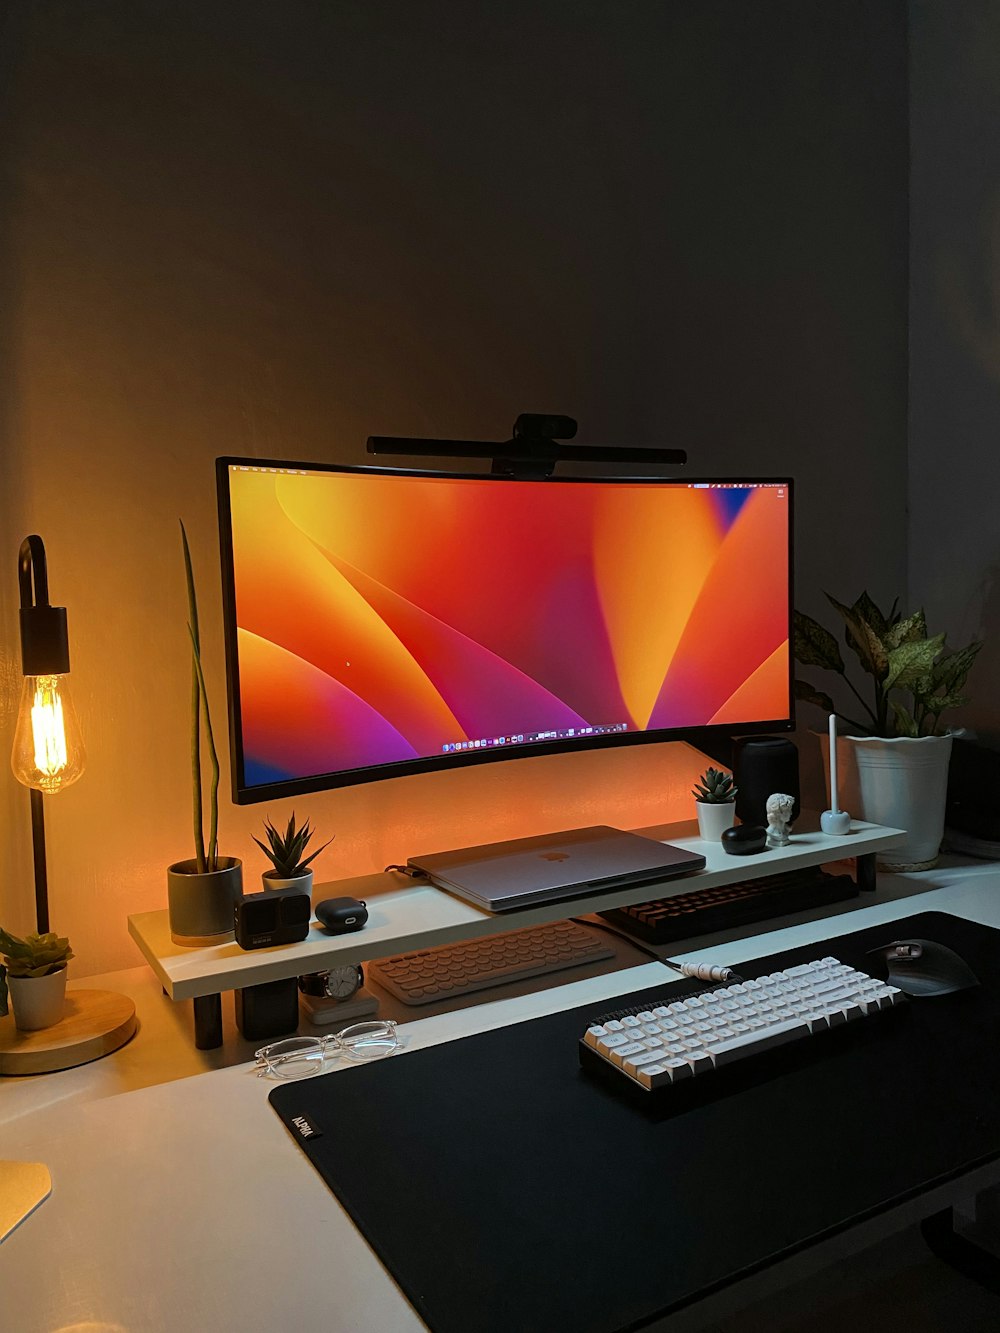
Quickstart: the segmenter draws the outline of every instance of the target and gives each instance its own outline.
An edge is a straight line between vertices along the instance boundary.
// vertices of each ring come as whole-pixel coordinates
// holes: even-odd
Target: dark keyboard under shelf
[[[723,886],[707,888],[600,913],[607,921],[623,928],[639,939],[654,943],[667,943],[855,898],[859,891],[851,876],[826,874],[817,866],[787,871]]]

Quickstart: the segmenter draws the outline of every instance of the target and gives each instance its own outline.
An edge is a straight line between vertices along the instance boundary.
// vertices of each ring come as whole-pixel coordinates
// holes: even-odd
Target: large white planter
[[[696,806],[700,837],[706,841],[719,842],[724,831],[735,824],[735,801],[716,803],[696,801]]]
[[[929,868],[936,863],[944,828],[946,792],[952,737],[947,735],[915,738],[843,737],[852,751],[857,774],[860,817],[869,822],[905,829],[909,835],[905,842],[879,854],[879,863],[891,870],[916,870]]]
[[[22,1031],[33,1031],[50,1027],[59,1022],[64,1013],[67,975],[67,968],[63,966],[56,971],[40,977],[7,977],[16,1028]]]

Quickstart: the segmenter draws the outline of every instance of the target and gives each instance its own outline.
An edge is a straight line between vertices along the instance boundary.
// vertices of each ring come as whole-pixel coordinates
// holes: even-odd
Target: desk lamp
[[[35,890],[36,928],[40,935],[50,930],[43,797],[73,784],[84,772],[85,753],[78,719],[68,691],[69,656],[66,608],[50,605],[45,550],[40,536],[27,536],[19,550],[20,626],[23,684],[11,760],[12,772],[30,791]],[[30,1074],[66,1069],[110,1053],[128,1041],[136,1029],[135,1006],[129,998],[100,990],[76,990],[67,996],[66,1013],[56,1025],[31,1032],[15,1032],[12,1024],[0,1026],[0,1074]]]
[[[85,752],[77,717],[68,688],[69,652],[66,608],[50,606],[45,550],[40,536],[30,535],[22,543],[19,554],[20,628],[23,683],[11,761],[15,778],[30,789],[37,932],[46,933],[49,929],[47,878],[44,826],[43,793],[54,793],[77,781],[85,769]]]

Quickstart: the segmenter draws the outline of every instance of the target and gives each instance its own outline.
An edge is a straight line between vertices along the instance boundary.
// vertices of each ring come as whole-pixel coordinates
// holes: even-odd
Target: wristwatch
[[[352,964],[298,977],[298,988],[305,995],[344,1000],[354,995],[364,983],[364,974],[360,964]]]

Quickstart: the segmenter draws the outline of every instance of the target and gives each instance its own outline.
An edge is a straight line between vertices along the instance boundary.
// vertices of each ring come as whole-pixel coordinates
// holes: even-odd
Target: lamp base
[[[20,1031],[15,1026],[13,1016],[0,1018],[0,1076],[32,1075],[72,1068],[107,1055],[123,1046],[135,1034],[137,1023],[134,1003],[128,997],[108,991],[80,989],[67,991],[64,1017],[53,1026],[35,1031]]]

